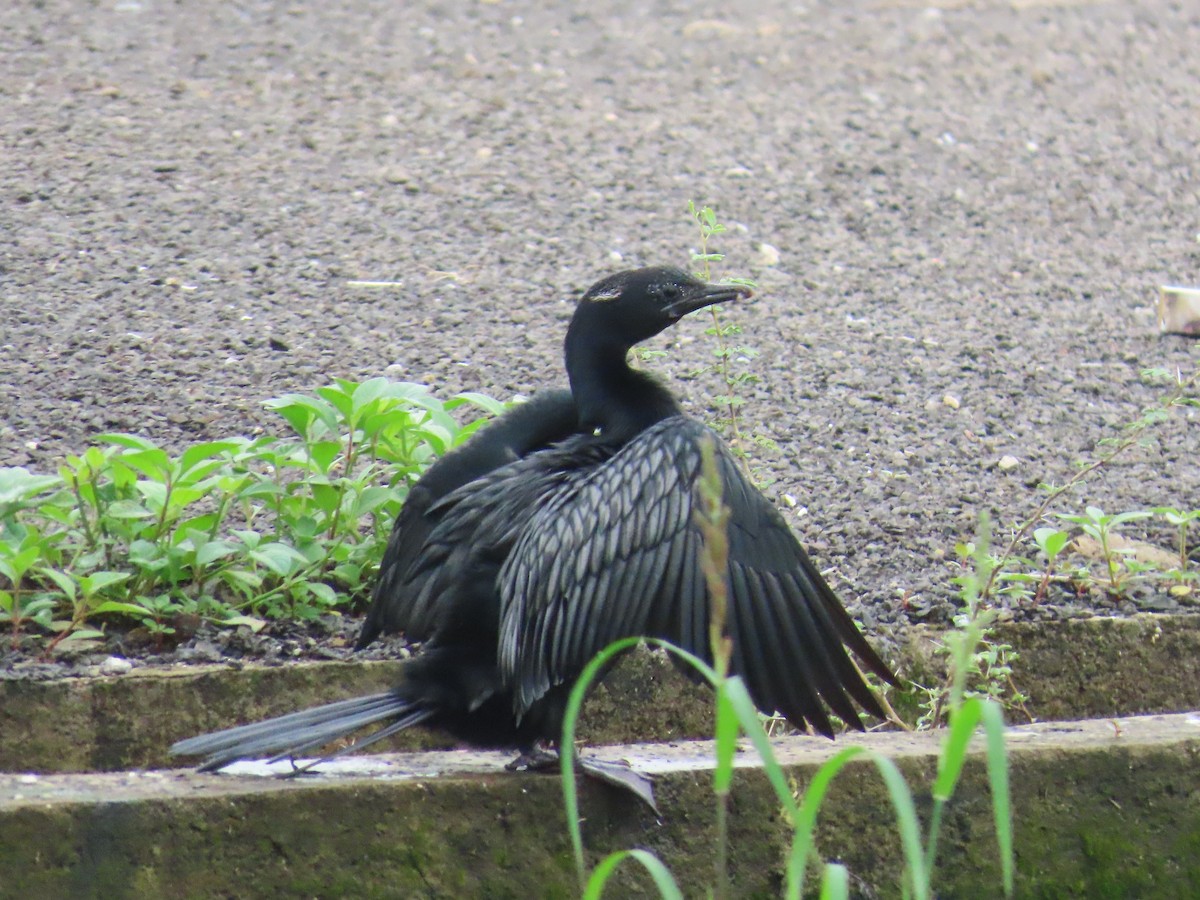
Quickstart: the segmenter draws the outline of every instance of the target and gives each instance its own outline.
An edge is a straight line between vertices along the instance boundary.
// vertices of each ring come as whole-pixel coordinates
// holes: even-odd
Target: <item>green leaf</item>
[[[482,409],[493,417],[501,415],[507,410],[508,404],[481,393],[471,392],[461,392],[453,396],[445,405],[446,410],[454,410],[465,403],[469,403]]]
[[[43,548],[36,544],[14,553],[8,552],[9,548],[0,543],[0,571],[13,585],[17,585],[23,578],[25,573],[41,558]]]
[[[196,532],[206,541],[209,535],[213,534],[218,523],[217,513],[206,513],[176,522],[174,526],[174,533],[173,542],[178,543],[181,535]]]
[[[598,900],[603,895],[604,887],[619,865],[629,858],[638,862],[646,869],[662,897],[668,900],[683,900],[684,896],[669,870],[658,857],[646,850],[636,849],[616,851],[610,854],[596,867],[586,885],[583,894],[584,900]]]
[[[305,557],[292,547],[278,542],[273,542],[261,545],[255,549],[248,552],[248,556],[262,565],[280,577],[287,577],[307,563]]]
[[[350,588],[355,588],[361,585],[362,579],[362,567],[356,564],[347,562],[335,567],[332,572],[332,576],[342,584]]]
[[[352,410],[356,414],[386,395],[389,380],[382,377],[374,377],[360,384],[352,390]]]
[[[340,504],[342,492],[337,486],[320,482],[314,479],[308,482],[316,508],[327,515],[332,514]]]
[[[106,517],[121,520],[127,520],[150,519],[155,517],[155,513],[141,504],[133,500],[118,500],[108,506],[105,510]],[[161,487],[161,485],[154,485],[154,487]]]
[[[727,684],[723,683],[717,689],[716,727],[715,731],[716,743],[714,775],[714,792],[720,795],[727,794],[730,790],[737,751],[737,739],[739,734],[738,719],[727,691]]]
[[[132,573],[111,571],[99,571],[80,578],[80,587],[85,596],[90,596],[104,589],[123,582],[129,579]]]
[[[335,606],[338,601],[338,596],[334,589],[328,585],[322,582],[308,582],[303,585],[304,589],[320,602],[327,606]]]
[[[445,428],[433,422],[427,422],[416,431],[420,438],[429,444],[437,455],[442,456],[452,444],[456,428]]]
[[[339,456],[343,449],[343,444],[337,441],[321,441],[312,443],[309,447],[309,455],[322,474],[328,474],[333,463]]]
[[[1149,511],[1131,511],[1111,516],[1110,527],[1114,527],[1130,521],[1134,521],[1150,517],[1153,514]]]
[[[59,643],[58,647],[63,648],[69,643],[75,644],[80,643],[88,643],[95,640],[104,638],[105,634],[101,631],[93,629],[78,629],[69,634]],[[63,624],[66,626],[57,630],[65,630],[70,627],[72,623],[68,622]]]
[[[262,539],[262,535],[255,531],[251,530],[234,530],[233,535],[244,544],[247,549],[253,549],[257,547]]]
[[[763,763],[763,769],[782,807],[794,820],[799,811],[786,777],[775,756],[770,740],[762,726],[757,709],[741,677],[732,675],[725,680],[725,690],[741,725],[743,732],[751,742]],[[681,652],[675,647],[671,652],[678,656]]]
[[[1035,529],[1034,534],[1035,541],[1050,561],[1055,560],[1065,547],[1069,539],[1069,533],[1048,527]]]
[[[840,751],[820,767],[805,790],[798,812],[793,816],[794,832],[792,847],[789,857],[787,873],[788,896],[803,897],[807,862],[813,845],[812,838],[820,808],[833,779],[847,763],[867,752],[863,747],[850,746]]]
[[[163,481],[173,469],[171,459],[165,451],[157,448],[135,451],[122,453],[116,460],[120,464],[136,470],[156,481]]]
[[[373,486],[365,489],[359,494],[355,500],[353,508],[353,517],[358,518],[367,515],[386,503],[393,501],[399,502],[398,492],[391,488],[379,486]]]
[[[983,722],[985,730],[988,778],[993,800],[993,810],[1006,896],[1013,896],[1015,881],[1015,861],[1013,843],[1013,823],[1009,782],[1009,771],[1004,730],[1003,709],[997,702],[989,700],[981,701]]]
[[[844,865],[837,863],[827,863],[823,873],[820,900],[844,900],[849,897],[849,878],[848,871]]]
[[[402,404],[417,406],[423,406],[431,402],[438,403],[432,396],[426,386],[410,382],[388,382],[383,395]]]
[[[145,607],[138,605],[124,602],[114,601],[105,601],[89,609],[92,614],[120,613],[133,616],[139,618],[144,618],[150,613]]]
[[[354,405],[352,393],[359,385],[355,382],[343,379],[335,379],[335,384],[316,389],[316,393],[332,405],[340,416],[343,425],[347,425],[355,420]]]
[[[571,840],[580,887],[585,889],[588,884],[580,823],[577,788],[575,781],[575,733],[582,702],[592,683],[603,669],[621,653],[635,646],[641,641],[637,638],[626,638],[612,643],[601,651],[586,665],[570,691],[563,719],[560,747],[561,778],[568,831]]]
[[[247,626],[255,633],[260,632],[267,624],[265,620],[247,615],[237,615],[221,620],[217,624],[230,627]]]
[[[168,509],[173,512],[177,512],[207,495],[205,491],[196,487],[188,487],[176,485],[170,493],[168,501]]]
[[[967,749],[981,715],[981,705],[979,700],[968,700],[950,714],[950,723],[938,761],[938,775],[931,792],[935,799],[947,801],[953,793],[965,761]]]
[[[284,488],[278,483],[266,480],[262,480],[245,486],[238,493],[239,499],[259,499],[264,498],[273,499],[285,493]]]
[[[251,595],[260,590],[263,582],[262,576],[256,572],[243,569],[228,569],[220,573],[220,580],[233,589],[247,596]]]
[[[133,450],[142,451],[152,451],[160,449],[154,443],[142,437],[126,433],[107,433],[98,436],[97,440]],[[84,454],[84,461],[89,463],[92,468],[99,468],[94,463],[99,461],[93,457],[89,460],[92,448]]]
[[[52,475],[36,475],[21,467],[0,467],[0,505],[23,501],[51,488],[59,488],[63,483],[61,477]]]
[[[338,415],[333,406],[323,400],[299,394],[288,394],[281,397],[266,401],[264,406],[280,414],[300,437],[307,439],[317,436],[314,425],[320,425],[320,434],[338,434]]]
[[[54,583],[65,596],[73,603],[77,595],[77,587],[75,579],[69,574],[54,569],[42,567],[38,569],[38,574],[47,578]]]
[[[218,465],[226,461],[222,458],[227,454],[243,448],[245,444],[244,439],[228,439],[226,440],[208,441],[192,445],[184,451],[179,460],[179,467],[182,472],[189,472],[200,462],[216,457],[222,457],[216,461]]]
[[[207,542],[197,550],[195,560],[196,566],[205,566],[217,560],[232,554],[238,550],[239,546],[223,540],[213,540]]]
[[[168,489],[165,483],[140,479],[136,484],[136,489],[153,509],[161,510],[166,502]]]

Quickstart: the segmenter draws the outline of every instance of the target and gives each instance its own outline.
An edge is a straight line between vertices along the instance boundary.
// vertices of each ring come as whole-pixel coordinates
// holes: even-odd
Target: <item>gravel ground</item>
[[[1199,281],[1200,9],[1181,2],[905,2],[692,4],[601,0],[575,12],[513,2],[167,3],[156,0],[48,1],[7,10],[0,22],[0,463],[46,470],[105,430],[137,431],[175,449],[197,440],[279,428],[260,401],[344,377],[387,376],[508,397],[562,383],[560,340],[576,296],[608,271],[650,263],[685,263],[697,239],[684,210],[689,199],[713,205],[732,229],[719,243],[733,270],[759,281],[760,296],[728,312],[760,354],[744,415],[782,448],[760,460],[775,493],[797,499],[789,518],[871,630],[949,618],[954,542],[970,538],[984,509],[1005,529],[1033,510],[1038,481],[1064,481],[1074,464],[1162,392],[1139,381],[1142,367],[1195,368],[1197,343],[1156,333],[1155,286]],[[1198,503],[1200,417],[1191,414],[1155,430],[1151,446],[1095,478],[1061,509],[1094,503],[1110,511]],[[700,416],[721,388],[712,377],[689,377],[712,352],[698,322],[683,324],[658,340],[671,354],[655,364]],[[1050,616],[1175,608],[1174,599],[1140,593],[1130,602],[1064,597],[1019,615]],[[354,280],[397,281],[395,288],[354,287]],[[1166,545],[1165,527],[1144,535]]]

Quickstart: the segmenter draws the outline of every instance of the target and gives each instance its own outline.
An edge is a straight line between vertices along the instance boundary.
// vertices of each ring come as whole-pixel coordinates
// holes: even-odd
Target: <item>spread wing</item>
[[[500,571],[501,617],[499,664],[519,715],[555,685],[573,680],[594,654],[616,639],[631,636],[660,636],[708,660],[710,603],[699,560],[702,543],[695,517],[701,439],[710,435],[715,440],[724,501],[729,508],[728,629],[733,642],[732,671],[743,676],[755,702],[765,711],[781,710],[797,726],[807,721],[824,734],[833,731],[825,706],[853,725],[860,722],[855,704],[880,717],[883,712],[851,662],[847,647],[885,680],[895,678],[860,633],[776,509],[748,482],[730,451],[707,427],[683,417],[674,417],[647,429],[607,460],[561,486],[529,520]]]

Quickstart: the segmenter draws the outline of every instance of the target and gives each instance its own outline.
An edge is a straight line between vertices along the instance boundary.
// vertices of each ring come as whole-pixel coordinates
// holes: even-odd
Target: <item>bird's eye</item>
[[[675,284],[665,284],[657,287],[656,292],[662,299],[669,300],[673,299],[679,296],[680,292],[679,286]]]

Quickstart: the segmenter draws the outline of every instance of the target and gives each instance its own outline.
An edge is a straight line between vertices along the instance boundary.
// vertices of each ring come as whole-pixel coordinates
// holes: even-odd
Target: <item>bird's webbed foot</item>
[[[646,804],[657,816],[658,812],[654,796],[652,777],[635,771],[627,761],[611,762],[583,756],[577,758],[578,767],[586,776],[612,786],[631,792]],[[559,753],[540,741],[523,750],[519,756],[506,765],[506,770],[515,771],[545,772],[558,769],[560,758]]]
[[[634,770],[627,761],[609,761],[586,757],[579,757],[579,765],[584,774],[596,780],[633,793],[653,811],[656,817],[659,813],[653,791],[653,777]]]
[[[525,771],[542,772],[556,768],[560,760],[558,752],[550,748],[544,743],[539,741],[526,748],[522,749],[520,755],[504,766],[509,771]]]

